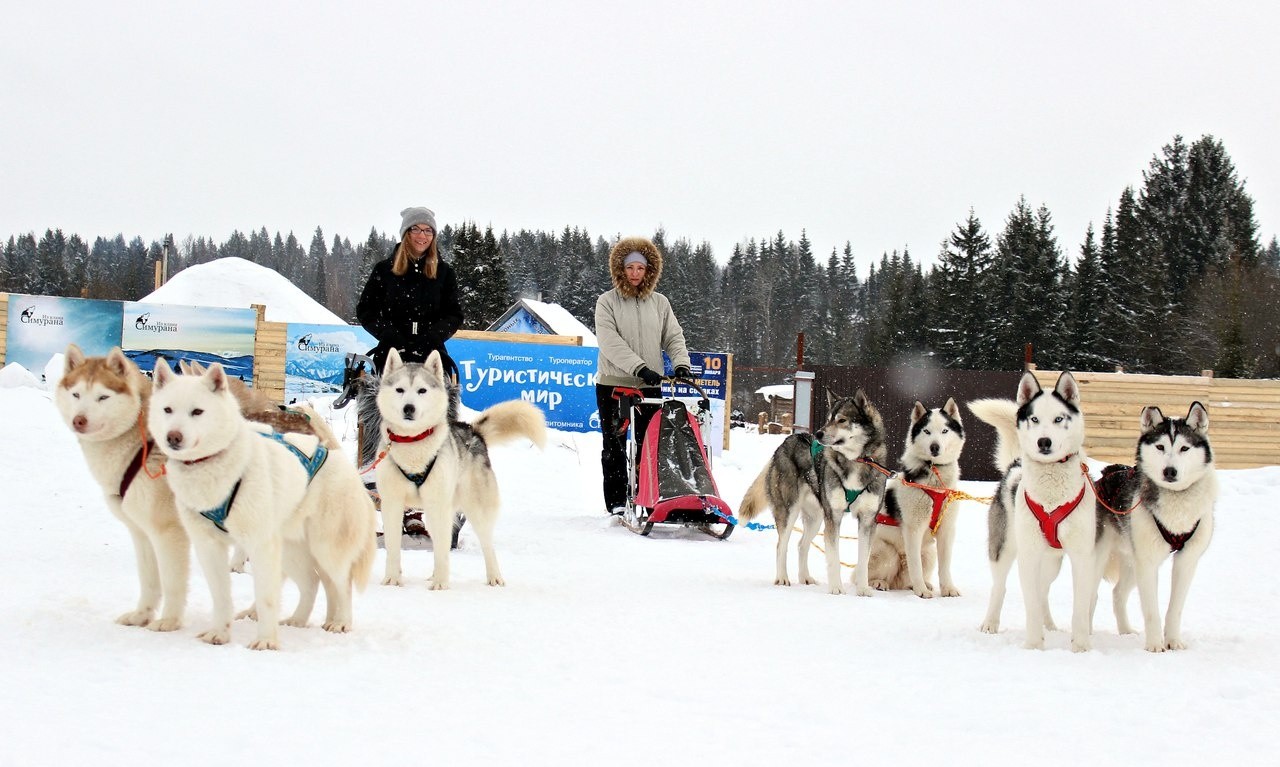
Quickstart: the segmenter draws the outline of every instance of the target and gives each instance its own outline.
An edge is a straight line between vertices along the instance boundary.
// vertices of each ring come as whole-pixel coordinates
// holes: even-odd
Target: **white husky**
[[[326,630],[344,632],[352,626],[351,589],[365,586],[375,557],[375,511],[353,465],[342,456],[337,443],[319,418],[313,419],[320,439],[306,435],[281,436],[259,430],[243,418],[222,365],[215,363],[203,374],[177,376],[165,361],[157,358],[149,420],[150,430],[168,457],[167,476],[175,495],[181,520],[192,539],[213,599],[213,626],[199,637],[212,645],[229,642],[232,609],[228,555],[229,543],[240,545],[252,562],[258,635],[249,646],[254,649],[277,649],[282,568],[298,584],[302,599],[288,625],[305,625],[315,597],[317,578],[326,591]]]
[[[948,490],[956,488],[960,478],[959,458],[965,442],[964,429],[955,399],[948,399],[943,408],[928,409],[920,402],[914,402],[899,474],[887,482],[884,511],[877,516],[877,525],[868,566],[870,584],[879,590],[910,588],[919,597],[930,598],[934,595],[930,578],[936,557],[941,596],[949,597],[961,595],[953,581],[950,567],[956,530],[955,511],[947,509]]]
[[[375,476],[381,507],[386,553],[385,585],[402,585],[400,532],[406,507],[422,508],[434,554],[432,590],[449,588],[449,542],[455,514],[461,512],[472,524],[484,555],[488,585],[505,585],[493,548],[493,533],[501,503],[487,448],[523,436],[540,447],[545,443],[545,422],[540,410],[523,400],[503,402],[484,410],[472,424],[450,418],[450,397],[439,354],[433,351],[424,363],[404,363],[395,348],[389,351],[378,386],[376,400],[385,457],[378,463]]]
[[[1144,620],[1146,649],[1153,652],[1186,649],[1181,633],[1181,618],[1187,595],[1199,560],[1210,544],[1214,529],[1213,509],[1217,495],[1217,480],[1208,436],[1209,416],[1202,403],[1193,402],[1185,419],[1165,418],[1158,407],[1148,406],[1142,412],[1135,467],[1111,466],[1105,472],[1098,491],[1115,516],[1109,516],[1124,537],[1123,558],[1115,593],[1117,620],[1124,625],[1123,611],[1136,577]],[[1173,556],[1170,598],[1165,621],[1162,627],[1158,594],[1158,570],[1165,559]]]
[[[65,352],[65,371],[53,395],[58,410],[78,440],[91,473],[102,487],[109,510],[126,525],[133,542],[141,593],[135,609],[116,618],[118,623],[168,631],[180,629],[187,597],[190,547],[186,533],[179,521],[172,491],[159,476],[164,455],[150,450],[146,426],[151,384],[136,366],[116,347],[106,357],[86,357],[78,345],[70,344]]]
[[[975,416],[997,428],[996,461],[1006,472],[992,505],[990,528],[993,578],[992,599],[982,630],[994,632],[998,626],[1005,579],[1015,551],[1026,612],[1026,647],[1043,649],[1046,624],[1051,625],[1047,608],[1049,587],[1060,570],[1064,553],[1071,562],[1073,588],[1072,651],[1081,652],[1091,649],[1090,618],[1101,572],[1097,562],[1105,562],[1108,552],[1097,552],[1098,520],[1094,493],[1084,468],[1084,417],[1081,411],[1079,386],[1070,372],[1061,373],[1053,391],[1044,392],[1030,370],[1020,378],[1016,402],[989,398],[968,403]]]

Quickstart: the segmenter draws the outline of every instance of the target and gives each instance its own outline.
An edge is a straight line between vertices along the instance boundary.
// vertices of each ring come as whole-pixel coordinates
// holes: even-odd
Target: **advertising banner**
[[[221,363],[228,373],[252,385],[256,312],[252,309],[217,308],[126,302],[123,306],[121,345],[126,354],[146,373],[154,370],[156,356],[162,356],[173,366],[179,359],[204,364]]]
[[[711,424],[703,430],[703,440],[705,445],[710,448],[713,456],[718,456],[722,451],[727,423],[725,411],[728,375],[729,355],[722,353],[710,353],[690,351],[692,377],[702,389],[710,402]],[[697,389],[684,384],[678,384],[674,395],[689,405],[691,412],[695,412],[695,404],[699,396]],[[668,375],[671,371],[671,366],[668,359],[665,367]]]
[[[461,401],[468,408],[479,411],[504,400],[523,399],[539,407],[546,417],[548,427],[568,431],[588,432],[599,430],[599,417],[596,411],[595,395],[596,347],[585,347],[452,339],[445,345],[458,366]]]
[[[285,367],[285,401],[290,404],[307,395],[337,394],[341,388],[345,358],[348,353],[364,354],[378,344],[376,339],[362,327],[351,325],[289,323],[286,328]]]
[[[122,302],[58,297],[11,294],[8,301],[8,319],[5,364],[17,363],[39,378],[52,356],[65,352],[68,343],[75,341],[88,356],[106,355],[113,347],[121,345]]]

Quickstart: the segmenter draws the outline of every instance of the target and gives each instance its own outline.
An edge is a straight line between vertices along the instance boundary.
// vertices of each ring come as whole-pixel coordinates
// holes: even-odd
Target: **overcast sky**
[[[593,235],[646,234],[663,225],[670,236],[709,241],[722,263],[738,241],[806,230],[820,258],[850,240],[861,265],[904,246],[927,262],[972,207],[994,240],[1020,196],[1052,212],[1062,248],[1074,257],[1090,221],[1099,229],[1106,212],[1173,135],[1220,138],[1252,197],[1263,243],[1280,231],[1280,105],[1275,86],[1280,5],[1271,3],[1125,2],[944,2],[423,2],[40,2],[6,3],[0,58],[0,235],[57,228],[84,236],[202,234],[222,242],[234,229],[294,232],[306,245],[316,226],[360,242],[372,227],[393,232],[405,205],[431,206],[442,224],[470,220],[499,229],[584,227]]]

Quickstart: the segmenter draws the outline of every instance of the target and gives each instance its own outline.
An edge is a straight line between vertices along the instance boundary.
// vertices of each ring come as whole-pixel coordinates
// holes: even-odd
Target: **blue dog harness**
[[[309,457],[294,445],[289,442],[280,434],[273,432],[269,433],[260,433],[263,437],[272,439],[290,450],[298,459],[307,473],[307,479],[308,485],[327,460],[329,451],[324,445],[317,445],[314,455]],[[223,532],[227,532],[225,524],[241,484],[241,480],[237,480],[228,497],[223,503],[212,509],[199,512],[204,517],[212,522]]]

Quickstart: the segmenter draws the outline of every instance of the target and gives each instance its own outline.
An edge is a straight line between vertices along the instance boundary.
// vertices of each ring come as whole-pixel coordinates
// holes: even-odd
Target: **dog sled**
[[[719,495],[710,467],[711,456],[703,441],[702,431],[710,422],[710,400],[694,380],[669,378],[671,395],[647,399],[639,389],[619,389],[613,394],[626,418],[623,427],[627,429],[628,498],[621,518],[625,528],[647,537],[656,525],[672,525],[696,529],[723,541],[734,529],[730,507]],[[699,396],[694,413],[675,394],[675,383],[684,383],[697,390]],[[638,440],[635,426],[642,407],[656,410],[646,426],[643,441]]]
[[[377,490],[373,469],[378,460],[378,436],[374,429],[366,428],[376,407],[374,400],[377,389],[377,372],[375,362],[367,355],[348,353],[345,358],[341,393],[332,405],[334,409],[343,409],[353,401],[357,401],[357,459],[361,478],[377,509],[381,512],[381,500]],[[431,543],[421,509],[406,508],[402,528],[402,549],[417,550],[429,548]],[[451,534],[450,549],[457,549],[461,530],[465,523],[465,517],[460,513],[455,516]],[[379,548],[384,548],[384,530],[377,534]]]

